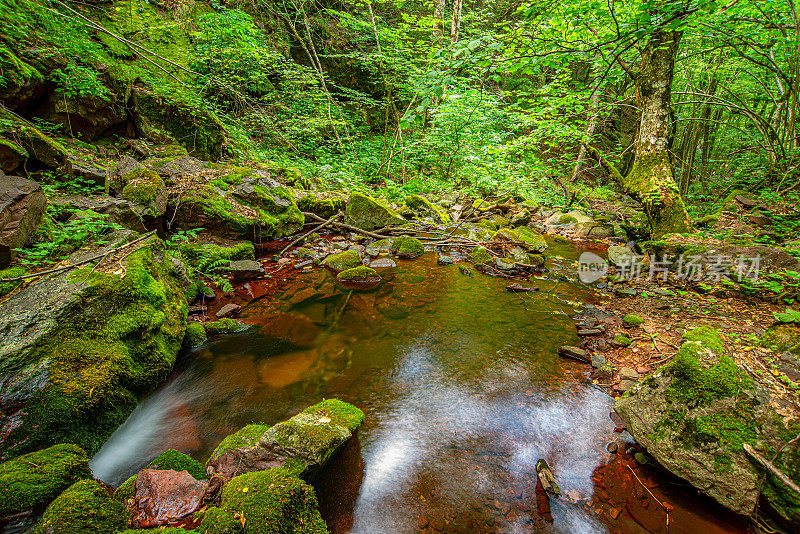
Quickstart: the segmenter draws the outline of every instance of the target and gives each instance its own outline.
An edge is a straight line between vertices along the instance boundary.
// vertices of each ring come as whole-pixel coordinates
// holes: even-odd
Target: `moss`
[[[244,527],[239,519],[236,518],[232,513],[217,507],[210,507],[203,514],[201,523],[197,528],[198,534],[239,534],[244,532]]]
[[[632,341],[630,338],[624,335],[620,334],[619,334],[614,337],[614,342],[622,346],[626,347],[630,345],[631,345]]]
[[[413,237],[407,236],[400,236],[393,239],[390,250],[399,257],[407,259],[413,259],[421,256],[424,252],[424,247],[421,241]]]
[[[561,217],[560,224],[565,224],[576,223],[579,221],[573,216],[568,214]]]
[[[210,337],[239,332],[247,328],[246,326],[232,318],[224,318],[219,320],[207,323],[204,324],[206,333]]]
[[[188,323],[183,340],[183,346],[190,348],[196,347],[203,343],[206,339],[206,330],[201,323],[193,321]]]
[[[474,263],[478,264],[487,263],[493,261],[493,256],[489,253],[487,249],[483,247],[474,247],[470,252],[470,258]]]
[[[360,266],[345,270],[341,272],[336,276],[339,281],[362,281],[381,277],[373,268],[361,265]]]
[[[113,496],[115,499],[124,504],[135,496],[136,488],[135,488],[137,477],[136,473],[127,479],[114,491]]]
[[[683,334],[683,339],[690,341],[694,341],[700,344],[704,347],[711,350],[718,355],[724,354],[724,349],[721,337],[720,332],[712,327],[706,326],[701,326],[692,329]]]
[[[364,420],[364,412],[351,404],[342,401],[338,399],[328,399],[304,409],[304,413],[315,415],[325,416],[331,419],[331,423],[345,427],[351,432],[355,432],[360,427]]]
[[[18,266],[0,270],[0,279],[6,279],[18,277],[24,275],[26,272],[25,268]],[[0,297],[1,297],[9,293],[18,287],[23,281],[18,281],[16,282],[0,282]]]
[[[311,248],[305,247],[300,247],[295,250],[295,254],[298,259],[313,259],[315,255]]]
[[[389,225],[396,225],[405,223],[405,221],[396,211],[381,203],[369,196],[358,192],[352,192],[348,200],[346,210],[346,222],[363,230],[372,230]]]
[[[195,534],[199,531],[185,529],[178,527],[163,527],[163,526],[156,529],[129,529],[121,531],[116,534],[141,534],[151,532],[154,534]]]
[[[430,218],[439,223],[449,222],[450,218],[446,212],[433,204],[427,199],[420,195],[412,195],[405,198],[406,205],[415,215],[426,218]]]
[[[200,480],[208,478],[204,466],[200,463],[187,455],[171,449],[162,453],[147,465],[150,469],[163,470],[186,471],[196,479]]]
[[[235,433],[227,436],[217,447],[211,455],[210,460],[215,459],[227,451],[235,449],[250,447],[257,445],[260,439],[269,428],[269,425],[259,424],[252,424],[246,426]]]
[[[164,183],[160,176],[154,171],[148,169],[140,168],[125,174],[122,178],[124,185],[122,192],[122,196],[134,204],[149,205],[156,201],[159,194],[164,189]],[[152,216],[160,215],[153,211]]]
[[[139,397],[163,381],[171,370],[182,341],[187,321],[187,308],[182,287],[183,281],[175,274],[171,263],[165,259],[163,242],[157,241],[129,254],[124,276],[96,273],[86,282],[87,286],[63,314],[70,319],[36,341],[32,348],[15,356],[29,363],[48,362],[48,379],[44,387],[35,393],[24,409],[27,423],[16,428],[6,442],[6,454],[18,454],[62,442],[76,443],[92,455],[132,411]],[[73,283],[83,282],[87,278],[81,273],[69,279]]]
[[[25,510],[36,509],[48,504],[72,484],[82,479],[91,478],[91,473],[86,452],[77,446],[69,444],[59,444],[44,450],[30,453],[13,460],[0,464],[0,517],[11,515]]]
[[[498,229],[498,228],[497,224],[493,221],[489,219],[481,219],[477,224],[478,226],[494,232]]]
[[[541,253],[545,251],[548,246],[543,237],[539,234],[527,227],[520,227],[514,229],[508,228],[504,228],[498,231],[492,239],[494,241],[511,241],[521,243],[526,250],[530,252],[536,252]]]
[[[639,316],[631,314],[623,316],[622,320],[623,324],[630,326],[637,326],[642,324],[645,322],[643,318]]]
[[[348,269],[351,269],[362,264],[361,258],[358,252],[354,250],[348,250],[341,252],[332,254],[326,257],[323,261],[323,265],[332,271],[338,273]]]
[[[313,488],[298,478],[292,476],[280,469],[248,473],[235,477],[222,489],[221,508],[233,513],[240,513],[244,523],[244,533],[249,534],[320,534],[327,533],[327,528],[319,513],[317,501]]]
[[[107,489],[97,481],[91,480],[84,480],[75,483],[50,504],[43,515],[41,521],[31,530],[31,534],[113,534],[126,527],[128,519],[128,513],[120,502],[112,498]]]
[[[684,403],[691,407],[707,404],[715,400],[733,396],[742,390],[753,388],[752,380],[735,364],[731,358],[723,355],[719,357],[718,361],[715,365],[708,367],[701,365],[700,358],[702,354],[702,342],[686,342],[681,348],[671,363],[664,368],[665,372],[673,377],[669,386],[668,397],[673,400]]]
[[[313,195],[307,195],[297,200],[298,208],[302,211],[312,213],[326,219],[328,219],[337,213],[345,210],[346,204],[345,199],[337,197],[319,198]]]
[[[39,130],[4,109],[0,109],[0,132],[6,139],[12,139],[15,143],[25,149],[29,158],[40,162],[49,167],[56,168],[64,164],[67,159],[68,152],[64,146],[52,138],[44,134]]]

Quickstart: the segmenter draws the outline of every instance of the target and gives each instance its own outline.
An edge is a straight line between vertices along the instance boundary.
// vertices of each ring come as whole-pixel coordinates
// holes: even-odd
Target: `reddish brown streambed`
[[[622,455],[606,452],[607,443],[624,439],[609,417],[613,399],[584,380],[585,367],[558,359],[557,346],[577,342],[571,316],[581,304],[593,300],[590,292],[578,283],[540,280],[543,291],[521,295],[504,292],[505,281],[480,275],[466,276],[455,266],[438,267],[432,253],[383,271],[384,281],[374,292],[349,294],[335,287],[332,276],[320,270],[297,275],[245,308],[242,319],[254,327],[245,332],[215,340],[187,354],[169,382],[143,402],[91,462],[97,476],[117,484],[165,448],[178,448],[204,461],[224,436],[251,422],[275,423],[324,398],[338,397],[363,409],[368,414],[357,440],[352,440],[316,484],[323,514],[333,533],[481,532],[685,532],[689,533],[746,532],[737,520],[687,489]],[[549,462],[565,495],[548,503],[536,489],[535,463],[542,457]],[[553,267],[563,275],[570,270],[556,261]]]

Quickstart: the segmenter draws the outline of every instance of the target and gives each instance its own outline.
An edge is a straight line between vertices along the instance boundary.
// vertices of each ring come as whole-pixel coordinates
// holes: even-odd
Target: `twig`
[[[278,257],[282,255],[290,248],[303,240],[311,234],[331,224],[338,218],[342,215],[338,213],[325,222],[320,224],[313,228],[309,231],[291,242],[278,253]]]
[[[71,269],[75,267],[89,263],[99,258],[107,256],[109,252],[113,253],[147,239],[157,232],[154,230],[135,240],[115,248],[110,251],[101,253],[84,260],[60,267],[40,272],[24,275],[17,277],[5,279],[0,279],[0,282],[14,282],[56,273]]]
[[[332,328],[335,328],[337,325],[339,320],[343,314],[348,303],[353,293],[353,290],[350,290],[345,300],[345,301],[341,307],[338,311],[332,323]]]
[[[763,465],[768,470],[784,483],[788,487],[800,496],[800,487],[776,467],[775,467],[773,463],[762,456],[750,445],[744,442],[743,447],[745,452],[751,457]]]

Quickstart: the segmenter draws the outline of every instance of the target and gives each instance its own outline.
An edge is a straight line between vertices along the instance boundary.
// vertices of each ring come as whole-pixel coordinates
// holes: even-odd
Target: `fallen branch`
[[[38,272],[7,279],[0,279],[0,282],[14,282],[38,277],[50,274],[59,273],[85,264],[107,256],[111,253],[114,253],[145,240],[154,235],[157,232],[154,230],[135,240],[105,252],[93,256],[84,260],[70,264],[45,271]]]
[[[313,228],[309,231],[291,242],[278,253],[278,256],[282,255],[289,249],[296,244],[300,242],[313,233],[331,224],[338,218],[342,215],[338,213],[326,221],[320,224]]]
[[[339,228],[343,228],[351,231],[357,233],[371,237],[375,239],[386,239],[387,236],[363,230],[353,226],[344,223],[334,222],[332,225]],[[326,220],[312,213],[304,212],[303,213],[304,216],[314,219],[320,222],[327,222]]]
[[[788,487],[800,496],[800,487],[787,476],[778,469],[773,463],[762,456],[751,446],[747,443],[744,443],[743,447],[745,452],[751,457],[760,463],[769,471],[785,484]]]

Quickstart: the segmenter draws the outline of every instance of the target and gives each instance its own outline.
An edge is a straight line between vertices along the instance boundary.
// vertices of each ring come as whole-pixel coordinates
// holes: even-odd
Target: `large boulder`
[[[244,473],[275,468],[280,468],[305,480],[310,480],[344,444],[363,422],[363,411],[337,399],[328,399],[308,408],[299,414],[270,428],[259,425],[251,425],[226,438],[213,453],[208,465],[212,471],[226,477],[232,477]]]
[[[90,210],[103,215],[108,215],[110,220],[130,230],[144,233],[146,229],[142,218],[137,212],[134,205],[126,199],[103,195],[87,197],[77,195],[52,196],[48,200],[50,204],[59,208],[74,211]]]
[[[686,340],[674,360],[634,387],[616,402],[615,408],[635,439],[663,466],[724,506],[738,513],[748,515],[754,511],[758,499],[763,467],[749,458],[742,447],[748,444],[769,458],[800,431],[797,419],[787,427],[770,407],[770,395],[766,387],[755,381],[724,354],[724,347],[718,333],[709,327],[699,327],[684,334]],[[774,476],[768,475],[761,493],[784,520],[796,528],[800,527],[800,498]],[[800,483],[800,449],[795,445],[786,448],[773,463],[796,483]]]
[[[63,94],[57,91],[50,91],[33,114],[50,123],[60,125],[73,136],[91,141],[99,138],[111,128],[122,123],[127,119],[124,94],[121,99],[112,93],[106,96],[84,95],[76,95],[66,99]]]
[[[142,528],[148,528],[170,524],[195,512],[201,507],[203,499],[209,484],[207,480],[197,480],[186,471],[143,469],[137,475],[133,508],[132,525]]]
[[[537,253],[542,253],[547,250],[548,245],[542,235],[527,227],[512,228],[501,228],[492,238],[493,241],[508,242],[516,242],[528,252]]]
[[[398,225],[406,222],[399,213],[384,204],[369,196],[358,192],[352,192],[348,200],[346,210],[346,223],[361,229],[369,231],[389,225]]]
[[[0,458],[12,457],[61,442],[76,443],[92,455],[133,409],[139,397],[157,386],[171,371],[186,328],[187,310],[184,292],[187,283],[180,265],[167,256],[161,241],[154,238],[150,243],[127,251],[122,273],[103,272],[103,268],[58,274],[45,277],[15,293],[0,306]],[[68,260],[73,262],[108,249],[79,251]]]
[[[16,176],[6,176],[0,174],[0,270],[10,263],[13,250],[22,246],[40,221],[45,209],[47,199],[41,187],[37,182]]]
[[[77,482],[71,486],[48,506],[38,524],[31,530],[29,534],[113,534],[126,527],[128,514],[122,504],[113,498],[106,487],[98,481],[88,479]]]
[[[313,487],[282,469],[272,469],[265,471],[246,473],[232,479],[223,487],[220,508],[225,511],[241,518],[245,534],[327,534],[328,530],[318,510],[318,504]]]
[[[43,450],[30,453],[4,463],[0,464],[0,517],[8,516],[25,511],[43,508],[75,482],[92,477],[86,452],[72,444],[60,444]]]
[[[405,200],[406,206],[413,212],[416,217],[424,219],[430,219],[437,223],[442,223],[449,222],[450,218],[446,212],[432,203],[426,198],[420,195],[410,195]]]

